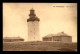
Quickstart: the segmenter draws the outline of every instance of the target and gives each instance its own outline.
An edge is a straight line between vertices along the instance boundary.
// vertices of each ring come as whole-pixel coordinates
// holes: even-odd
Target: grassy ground
[[[71,44],[64,43],[66,44],[60,43],[58,43],[54,42],[56,43],[52,42],[40,42],[42,41],[38,42],[37,41],[35,42],[4,42],[3,45],[3,51],[77,51],[77,44],[75,43],[69,43]]]

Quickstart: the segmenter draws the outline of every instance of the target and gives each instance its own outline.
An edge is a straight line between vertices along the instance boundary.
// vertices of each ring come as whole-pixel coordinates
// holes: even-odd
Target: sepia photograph
[[[3,51],[57,51],[68,52],[72,51],[77,52],[77,3],[3,3]]]

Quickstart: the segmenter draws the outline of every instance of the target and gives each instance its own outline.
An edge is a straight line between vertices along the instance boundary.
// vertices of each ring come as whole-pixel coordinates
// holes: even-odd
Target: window
[[[54,41],[61,41],[58,39],[56,40]]]

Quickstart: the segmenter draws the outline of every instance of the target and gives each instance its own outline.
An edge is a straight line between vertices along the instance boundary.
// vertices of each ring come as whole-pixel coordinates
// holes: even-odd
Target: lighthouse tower
[[[28,27],[28,41],[39,41],[40,40],[39,33],[39,21],[40,21],[38,17],[36,17],[35,10],[33,8],[30,10],[29,19],[27,19]]]

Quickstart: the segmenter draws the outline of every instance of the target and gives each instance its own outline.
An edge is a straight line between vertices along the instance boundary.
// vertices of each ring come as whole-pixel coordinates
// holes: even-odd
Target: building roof
[[[5,37],[2,39],[22,39],[24,38],[18,37]]]
[[[67,35],[67,34],[63,32],[60,32],[56,34],[49,34],[44,37],[48,37],[59,36],[69,36],[71,35]]]
[[[59,36],[70,36],[68,35],[67,34],[63,32],[60,32],[54,35]]]

